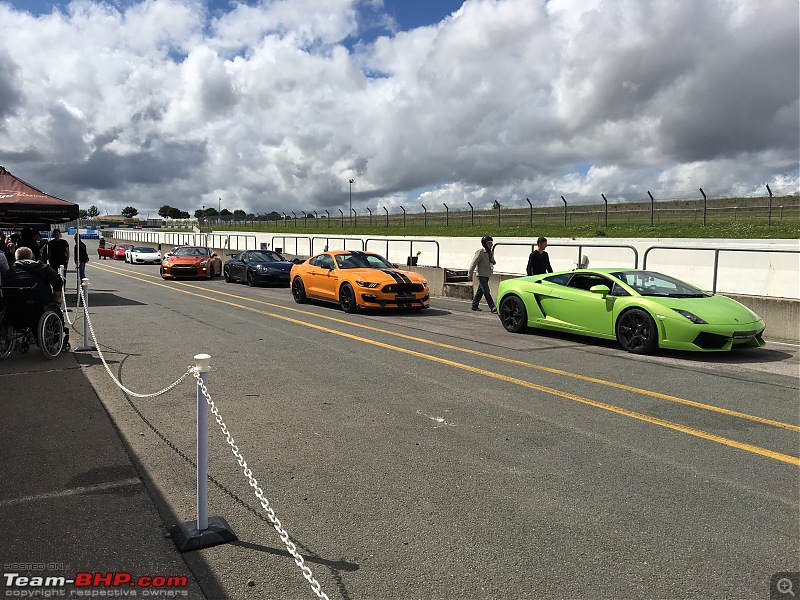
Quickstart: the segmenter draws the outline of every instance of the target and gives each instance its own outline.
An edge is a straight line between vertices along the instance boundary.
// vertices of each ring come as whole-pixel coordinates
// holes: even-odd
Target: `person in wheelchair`
[[[2,285],[3,301],[3,312],[0,327],[0,358],[6,358],[16,346],[25,353],[31,343],[35,343],[47,358],[55,358],[63,350],[69,350],[69,331],[64,325],[64,315],[61,309],[63,281],[60,275],[51,267],[34,259],[32,250],[27,247],[19,247],[15,253],[15,263],[3,279]]]
[[[15,262],[3,280],[3,285],[13,287],[33,287],[38,284],[37,289],[42,306],[47,307],[53,304],[57,305],[59,314],[62,301],[63,280],[60,275],[50,266],[34,259],[34,252],[29,247],[19,247],[15,253]]]

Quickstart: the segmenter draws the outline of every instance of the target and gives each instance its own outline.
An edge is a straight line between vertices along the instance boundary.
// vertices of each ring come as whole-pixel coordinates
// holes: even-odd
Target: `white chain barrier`
[[[267,516],[283,542],[286,548],[303,574],[304,578],[308,581],[317,597],[324,600],[329,600],[328,596],[321,590],[321,585],[313,576],[311,569],[305,564],[305,560],[297,550],[295,545],[281,523],[252,473],[221,416],[217,407],[211,398],[207,388],[201,377],[201,370],[195,366],[189,366],[189,370],[197,380],[197,384],[206,400],[213,415],[242,470]]]
[[[178,385],[192,372],[190,371],[185,372],[179,379],[160,391],[148,394],[143,394],[132,391],[123,385],[115,376],[112,372],[101,350],[90,317],[86,309],[84,316],[93,340],[94,345],[107,373],[118,387],[126,393],[134,397],[141,398],[149,398],[158,396],[164,394]],[[84,302],[83,288],[79,288],[81,301]]]
[[[322,591],[320,583],[315,579],[311,570],[305,563],[303,556],[297,551],[296,546],[291,540],[289,535],[283,527],[257,481],[235,442],[220,414],[219,410],[211,398],[207,387],[202,379],[200,369],[196,366],[189,366],[186,372],[177,380],[165,388],[157,392],[149,394],[141,394],[128,389],[113,374],[103,355],[87,310],[84,310],[84,316],[98,354],[107,373],[119,388],[129,395],[139,398],[147,398],[154,397],[164,394],[178,385],[190,374],[196,378],[200,389],[213,415],[242,470],[273,527],[279,535],[287,550],[301,570],[304,577],[309,583],[316,596],[322,600],[329,600],[328,596]],[[83,288],[79,288],[81,302],[85,302]]]
[[[65,272],[65,267],[61,266],[58,271],[59,276],[62,278],[61,308],[66,320],[71,327],[75,322],[69,318],[69,315],[66,302],[66,286],[67,284]],[[76,308],[76,314],[77,312],[77,306]]]

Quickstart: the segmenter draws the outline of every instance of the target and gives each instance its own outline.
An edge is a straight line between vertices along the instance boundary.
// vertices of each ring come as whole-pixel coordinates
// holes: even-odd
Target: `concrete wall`
[[[582,239],[550,238],[548,252],[555,270],[574,269],[581,255],[589,256],[591,266],[630,268],[643,268],[646,259],[646,268],[676,276],[703,289],[735,294],[800,299],[800,240],[752,240],[655,238],[617,239],[586,238]],[[409,255],[415,256],[419,265],[466,269],[479,245],[477,238],[434,238],[411,237],[396,239],[377,236],[333,236],[325,231],[294,236],[282,232],[209,234],[156,232],[144,230],[112,230],[114,238],[153,244],[207,244],[222,249],[225,254],[240,250],[257,248],[264,244],[271,248],[279,247],[291,255],[306,256],[330,249],[366,249],[383,255],[392,262],[405,265]],[[499,238],[495,239],[496,272],[518,276],[524,274],[528,256],[535,240],[531,238]],[[714,290],[714,250],[727,249],[719,252],[716,285]],[[681,249],[667,249],[662,246],[675,246]]]
[[[729,297],[746,306],[760,316],[766,323],[765,337],[769,339],[777,339],[796,343],[800,341],[800,300],[763,297],[764,296],[751,296],[726,293],[725,296]]]
[[[798,318],[800,299],[800,240],[736,240],[643,238],[620,240],[550,238],[548,250],[554,270],[574,269],[580,255],[590,256],[590,266],[642,268],[647,257],[646,268],[670,274],[710,292],[713,288],[715,249],[730,249],[718,253],[716,291],[740,301],[765,319],[769,337],[800,342],[800,322]],[[405,265],[409,256],[415,256],[420,266],[407,268],[423,273],[429,281],[432,295],[470,298],[469,284],[444,284],[444,268],[467,269],[480,240],[474,238],[433,238],[412,237],[397,239],[374,236],[334,236],[325,232],[310,233],[305,236],[281,232],[247,233],[210,234],[206,239],[224,257],[238,250],[257,248],[264,244],[271,248],[282,247],[287,254],[305,256],[328,249],[365,249],[381,253],[392,262]],[[499,280],[523,275],[534,238],[499,238],[495,239],[496,274],[490,279],[490,289],[496,297]],[[139,241],[153,245],[160,243],[166,248],[177,241],[174,234],[139,230],[114,230],[109,232],[117,240]],[[202,244],[206,236],[188,233],[179,243]],[[680,249],[668,249],[663,246],[675,246]]]

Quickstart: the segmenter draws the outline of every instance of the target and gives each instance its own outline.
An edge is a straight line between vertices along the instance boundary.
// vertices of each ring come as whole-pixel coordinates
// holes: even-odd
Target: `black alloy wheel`
[[[341,309],[346,313],[355,313],[358,307],[357,306],[355,294],[352,286],[348,283],[344,283],[341,287],[339,297]]]
[[[300,304],[307,302],[307,298],[302,280],[299,276],[296,276],[292,282],[291,287],[292,295],[295,301]]]
[[[3,315],[0,313],[0,359],[5,359],[11,354],[14,349],[16,342],[16,330],[9,324],[4,322]]]
[[[527,311],[524,302],[517,295],[508,295],[501,301],[499,315],[504,328],[508,331],[514,333],[523,333],[527,328]]]
[[[229,268],[226,265],[223,269],[223,271],[224,279],[226,283],[231,283],[232,281]]]
[[[650,314],[644,310],[635,308],[627,311],[620,316],[616,328],[616,338],[625,351],[637,354],[650,354],[658,348],[658,334],[656,324]]]
[[[57,357],[63,348],[64,342],[64,329],[63,324],[57,313],[52,310],[47,310],[40,318],[37,328],[37,342],[41,351],[47,359],[53,359]]]
[[[255,275],[253,271],[249,270],[248,269],[246,277],[247,285],[251,287],[255,287],[256,285]]]

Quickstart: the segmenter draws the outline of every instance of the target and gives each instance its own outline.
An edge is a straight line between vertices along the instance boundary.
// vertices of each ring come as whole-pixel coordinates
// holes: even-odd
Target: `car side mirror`
[[[212,258],[214,257],[218,257],[218,254],[216,252],[212,252],[211,256]]]
[[[400,267],[399,263],[391,263],[394,268],[397,269]]]
[[[593,293],[601,295],[604,299],[610,292],[610,288],[605,285],[596,285],[591,287],[590,287],[589,291]]]
[[[230,254],[231,259],[236,260],[238,258],[238,254],[236,253],[232,254]]]

